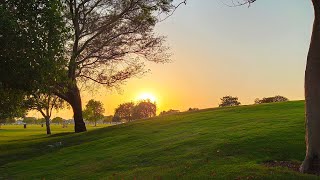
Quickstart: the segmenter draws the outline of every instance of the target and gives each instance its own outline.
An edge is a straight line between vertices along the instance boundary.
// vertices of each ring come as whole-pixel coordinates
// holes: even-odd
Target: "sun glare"
[[[156,97],[152,94],[148,93],[144,93],[140,94],[137,98],[138,101],[143,100],[150,100],[152,102],[156,102],[157,101]]]

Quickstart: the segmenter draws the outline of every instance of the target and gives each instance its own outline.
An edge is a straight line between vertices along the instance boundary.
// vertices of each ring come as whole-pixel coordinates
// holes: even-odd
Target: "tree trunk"
[[[46,123],[46,130],[48,135],[52,134],[51,133],[50,122],[50,118],[49,117],[45,117]]]
[[[70,90],[69,89],[68,96],[68,101],[69,103],[72,107],[74,115],[75,131],[77,133],[81,132],[85,132],[86,130],[86,126],[83,119],[82,110],[82,106],[80,94],[79,90],[77,86],[75,86],[75,87]]]
[[[305,159],[300,168],[300,171],[304,173],[311,173],[320,174],[320,5],[320,0],[312,0],[314,6],[315,14],[315,18],[314,22],[313,29],[309,51],[307,59],[307,62],[305,74],[305,99],[306,101],[305,120],[306,136],[305,134],[306,142],[306,155]]]

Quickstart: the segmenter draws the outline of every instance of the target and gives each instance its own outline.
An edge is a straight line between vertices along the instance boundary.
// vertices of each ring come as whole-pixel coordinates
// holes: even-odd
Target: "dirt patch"
[[[294,171],[299,172],[299,168],[301,164],[302,163],[290,161],[266,161],[268,162],[264,162],[264,165],[268,167],[284,167]]]

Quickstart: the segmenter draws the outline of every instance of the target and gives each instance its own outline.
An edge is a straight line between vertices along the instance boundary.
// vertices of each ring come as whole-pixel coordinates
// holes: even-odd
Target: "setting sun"
[[[137,97],[137,99],[138,101],[143,100],[148,100],[148,99],[152,102],[156,102],[157,100],[157,99],[153,94],[149,93],[143,93],[141,94]]]

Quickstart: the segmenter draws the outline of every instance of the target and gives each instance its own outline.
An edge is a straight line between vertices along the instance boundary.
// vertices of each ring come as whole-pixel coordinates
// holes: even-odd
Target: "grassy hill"
[[[0,179],[127,179],[207,179],[211,178],[224,179],[290,179],[294,178],[317,179],[315,175],[305,175],[283,167],[266,167],[263,162],[270,161],[291,161],[299,163],[303,160],[305,151],[304,138],[304,101],[225,108],[208,109],[199,111],[159,117],[116,126],[103,128],[79,134],[65,133],[48,136],[40,134],[24,133],[17,134],[22,138],[4,137],[9,133],[14,133],[19,130],[7,129],[0,130]],[[61,146],[54,146],[61,141]]]

